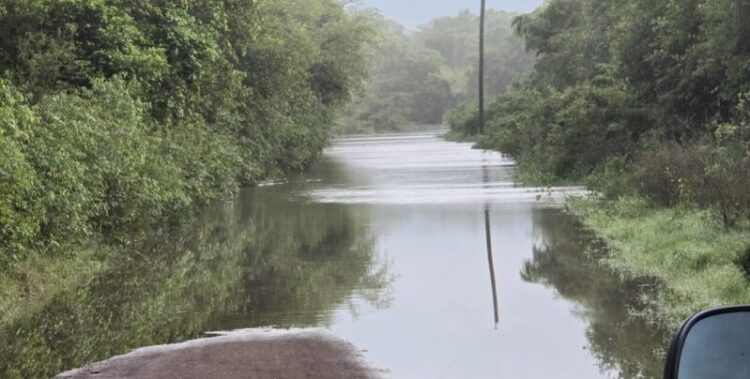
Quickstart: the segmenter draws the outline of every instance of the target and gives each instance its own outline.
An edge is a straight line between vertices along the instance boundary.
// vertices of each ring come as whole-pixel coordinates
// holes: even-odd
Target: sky
[[[400,23],[410,29],[414,29],[418,26],[426,23],[435,18],[443,16],[451,16],[456,14],[463,9],[469,9],[477,13],[480,6],[480,0],[363,0],[362,3],[381,9],[384,15]],[[527,13],[533,10],[542,4],[545,0],[487,0],[487,8],[523,13]]]

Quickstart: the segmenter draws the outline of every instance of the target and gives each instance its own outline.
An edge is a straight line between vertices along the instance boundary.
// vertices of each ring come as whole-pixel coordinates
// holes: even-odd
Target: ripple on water
[[[326,156],[333,160],[346,162],[347,169],[358,174],[359,181],[353,187],[350,182],[345,186],[330,185],[308,189],[302,196],[321,203],[362,204],[463,204],[480,203],[505,204],[539,202],[546,206],[560,204],[566,197],[584,195],[588,192],[582,187],[527,188],[516,185],[511,178],[516,163],[505,155],[495,152],[467,148],[471,144],[461,143],[445,143],[436,132],[401,135],[361,136],[341,138],[326,152]]]

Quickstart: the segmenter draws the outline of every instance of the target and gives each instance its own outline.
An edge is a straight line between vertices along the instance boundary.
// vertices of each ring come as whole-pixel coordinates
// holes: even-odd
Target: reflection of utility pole
[[[485,202],[484,216],[485,226],[485,231],[487,252],[488,260],[491,282],[493,301],[495,328],[497,329],[499,322],[499,313],[497,295],[497,291],[492,246],[490,212],[489,202]],[[486,185],[489,181],[487,167],[483,166],[483,178]]]
[[[491,280],[493,301],[494,313],[495,328],[497,329],[499,322],[499,315],[497,295],[497,291],[493,258],[492,247],[491,235],[490,220],[490,214],[489,205],[486,205],[484,213],[485,221],[485,226],[486,238],[488,261],[490,273]]]

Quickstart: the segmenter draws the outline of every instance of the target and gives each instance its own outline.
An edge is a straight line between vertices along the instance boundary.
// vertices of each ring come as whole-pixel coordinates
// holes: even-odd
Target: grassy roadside
[[[747,227],[725,228],[709,212],[690,208],[662,208],[652,206],[646,201],[635,196],[612,201],[576,198],[569,201],[568,208],[611,247],[611,252],[604,262],[623,275],[633,277],[654,277],[661,281],[669,290],[660,292],[657,299],[645,299],[657,303],[662,314],[658,315],[674,325],[695,312],[709,307],[750,303],[750,283],[748,272],[750,264],[750,231]]]

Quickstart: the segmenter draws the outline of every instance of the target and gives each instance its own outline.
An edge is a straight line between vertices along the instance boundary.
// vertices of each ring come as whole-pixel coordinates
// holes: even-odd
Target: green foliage
[[[712,210],[729,226],[750,217],[750,202],[745,194],[750,173],[750,133],[747,95],[750,84],[748,30],[742,18],[750,12],[750,2],[745,0],[641,1],[552,0],[530,14],[517,17],[513,23],[516,32],[524,39],[527,49],[537,54],[537,62],[529,77],[488,106],[486,133],[477,140],[480,147],[499,150],[511,155],[518,161],[522,176],[534,180],[586,180],[609,199],[639,192],[662,205],[671,206],[686,203]],[[468,109],[453,113],[450,122],[453,131],[471,134],[476,130],[476,110]]]
[[[736,146],[720,147],[667,143],[651,149],[643,154],[638,161],[635,178],[643,193],[662,205],[673,206],[683,203],[693,204],[714,211],[726,226],[732,226],[750,217],[750,193],[746,190],[750,184],[750,158],[746,152]]]
[[[32,145],[28,146],[29,158],[40,176],[48,216],[42,226],[42,238],[56,243],[72,238],[83,240],[96,231],[119,230],[126,226],[141,223],[152,224],[171,207],[176,207],[187,201],[186,195],[177,185],[179,181],[177,168],[159,160],[160,141],[149,134],[142,105],[133,95],[136,89],[130,88],[121,78],[109,81],[95,80],[91,90],[82,90],[80,94],[62,94],[45,97],[35,108],[41,127],[35,128]]]
[[[478,111],[477,107],[472,105],[473,106],[466,106],[453,109],[446,116],[446,120],[452,132],[463,134],[467,136],[473,135],[478,128]]]
[[[479,26],[479,17],[466,11],[456,16],[435,19],[415,32],[409,33],[395,23],[377,17],[371,18],[380,34],[371,50],[371,78],[365,90],[347,110],[344,118],[338,122],[340,132],[396,131],[405,129],[412,125],[431,125],[442,124],[447,113],[452,107],[462,107],[477,98],[478,90],[477,71],[478,61],[476,32]],[[513,33],[511,26],[513,14],[491,11],[488,14],[487,80],[486,91],[492,95],[500,95],[506,92],[511,83],[524,77],[531,69],[534,59],[532,55],[524,51],[522,40]]]
[[[20,253],[24,252],[27,244],[38,234],[43,213],[39,203],[40,191],[38,187],[39,179],[36,172],[28,161],[24,153],[23,142],[29,140],[30,125],[36,121],[29,107],[25,106],[23,97],[6,81],[0,81],[0,250],[12,252],[10,256],[0,257],[0,261],[4,259],[16,259]]]
[[[415,33],[414,38],[426,47],[437,51],[444,60],[449,69],[455,73],[455,78],[452,78],[452,90],[458,104],[463,105],[478,100],[478,43],[479,17],[466,10],[456,16],[439,18],[423,26]],[[513,33],[512,24],[515,14],[500,11],[488,10],[486,16],[485,87],[486,94],[491,97],[503,95],[512,83],[523,78],[530,72],[535,58],[524,50],[523,40]]]
[[[374,18],[373,22],[380,33],[370,53],[370,80],[353,104],[346,110],[345,117],[339,121],[339,131],[353,132],[396,131],[406,128],[410,124],[426,125],[442,123],[442,115],[455,103],[450,83],[444,76],[446,67],[442,57],[435,51],[422,46],[399,25],[386,20]]]
[[[486,148],[496,148],[513,156],[523,165],[534,166],[558,178],[581,178],[604,164],[610,156],[626,154],[636,146],[641,130],[629,128],[631,124],[640,125],[641,115],[634,107],[632,97],[622,88],[584,84],[559,91],[549,87],[542,90],[530,88],[518,88],[489,106],[487,114],[488,121],[486,134],[480,139],[480,146]],[[476,121],[470,119],[453,127],[462,130],[470,130]]]
[[[591,175],[587,177],[585,182],[586,186],[608,200],[612,200],[631,195],[637,191],[637,186],[630,168],[630,163],[628,159],[624,157],[612,157],[598,170]]]
[[[750,86],[748,24],[749,0],[634,1],[551,0],[531,14],[517,17],[513,27],[539,59],[528,79],[488,106],[487,129],[478,142],[480,147],[498,149],[511,155],[519,162],[519,180],[536,184],[548,181],[582,180],[601,195],[598,202],[574,201],[571,206],[614,250],[607,260],[612,267],[633,277],[655,277],[670,289],[659,294],[656,303],[661,304],[670,322],[675,322],[702,308],[748,302],[747,257],[750,238],[746,232],[750,216],[750,116],[747,93]],[[451,126],[456,131],[473,132],[476,121],[475,111],[471,110],[456,115]]]
[[[71,250],[69,246],[100,238],[117,240],[136,231],[178,218],[176,213],[234,192],[238,184],[250,184],[283,170],[303,168],[317,157],[327,142],[331,123],[366,77],[367,65],[363,47],[373,34],[361,15],[346,11],[341,3],[334,0],[301,1],[233,0],[148,1],[100,0],[30,1],[0,0],[0,71],[7,80],[0,81],[0,248],[0,264],[29,252],[58,253]]]

